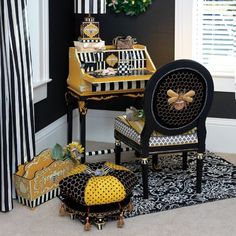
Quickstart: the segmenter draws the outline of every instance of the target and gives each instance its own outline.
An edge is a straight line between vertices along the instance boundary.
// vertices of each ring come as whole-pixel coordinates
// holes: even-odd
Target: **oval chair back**
[[[165,135],[174,135],[181,134],[190,130],[195,127],[197,127],[198,136],[205,136],[205,121],[211,105],[213,97],[214,89],[212,77],[208,70],[202,65],[192,60],[187,60],[183,59],[174,61],[164,66],[158,70],[156,72],[148,82],[145,90],[144,99],[144,107],[145,123],[144,128],[141,134],[141,145],[148,148],[149,143],[149,139],[153,131],[156,130]],[[205,139],[203,145],[205,149]]]

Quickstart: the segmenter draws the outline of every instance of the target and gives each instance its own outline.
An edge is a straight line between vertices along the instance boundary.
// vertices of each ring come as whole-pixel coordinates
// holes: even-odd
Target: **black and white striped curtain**
[[[29,34],[27,22],[26,0],[1,0],[0,3],[0,211],[7,212],[13,208],[12,200],[15,196],[14,185],[12,181],[12,174],[15,173],[17,166],[31,159],[34,155],[35,146],[34,133],[34,118],[32,94],[32,71],[29,38]]]
[[[81,14],[105,14],[106,12],[106,0],[74,0],[74,13]]]

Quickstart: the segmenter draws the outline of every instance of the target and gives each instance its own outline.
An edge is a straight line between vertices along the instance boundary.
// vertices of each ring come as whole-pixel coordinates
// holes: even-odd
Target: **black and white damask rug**
[[[196,157],[194,153],[190,153],[188,159],[188,169],[184,171],[182,169],[182,155],[172,155],[160,157],[160,162],[161,170],[157,171],[152,171],[151,165],[149,169],[149,199],[143,199],[142,194],[142,179],[141,166],[138,160],[124,164],[126,167],[135,172],[138,177],[138,183],[133,192],[132,200],[134,208],[131,213],[126,213],[125,217],[130,217],[162,211],[187,206],[219,200],[223,199],[236,197],[236,166],[226,161],[212,153],[208,152],[204,160],[203,178],[202,187],[202,193],[197,194],[195,190],[196,182]]]

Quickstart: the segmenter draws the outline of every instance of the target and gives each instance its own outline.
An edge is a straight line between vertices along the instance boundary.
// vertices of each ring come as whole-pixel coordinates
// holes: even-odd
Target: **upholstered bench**
[[[98,229],[102,229],[102,227],[105,223],[105,218],[108,216],[119,216],[118,227],[122,227],[124,223],[123,220],[123,211],[130,209],[131,204],[130,200],[133,189],[137,181],[135,174],[131,171],[124,167],[107,162],[101,162],[99,163],[81,164],[69,173],[70,174],[59,183],[60,191],[60,196],[59,196],[63,203],[60,212],[62,216],[67,213],[74,217],[78,217],[85,222],[85,230],[90,230],[92,220],[97,225]]]

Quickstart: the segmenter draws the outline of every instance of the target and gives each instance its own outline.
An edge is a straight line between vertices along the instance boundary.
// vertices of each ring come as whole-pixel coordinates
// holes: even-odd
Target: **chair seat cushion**
[[[175,135],[171,136],[163,135],[162,134],[155,131],[151,136],[149,142],[149,147],[164,146],[181,145],[185,144],[189,144],[198,143],[197,133],[197,129],[195,128],[188,132],[180,135]],[[142,119],[135,121],[128,120],[125,115],[121,116],[116,117],[115,122],[115,130],[117,131],[129,139],[133,140],[135,142],[140,145],[141,136],[140,135],[144,126],[144,120]]]
[[[124,167],[107,162],[98,162],[100,163],[81,164],[69,173],[70,174],[59,183],[60,191],[62,196],[69,198],[79,204],[86,206],[91,206],[98,205],[109,204],[122,201],[130,195],[137,181],[135,174],[131,171]]]

